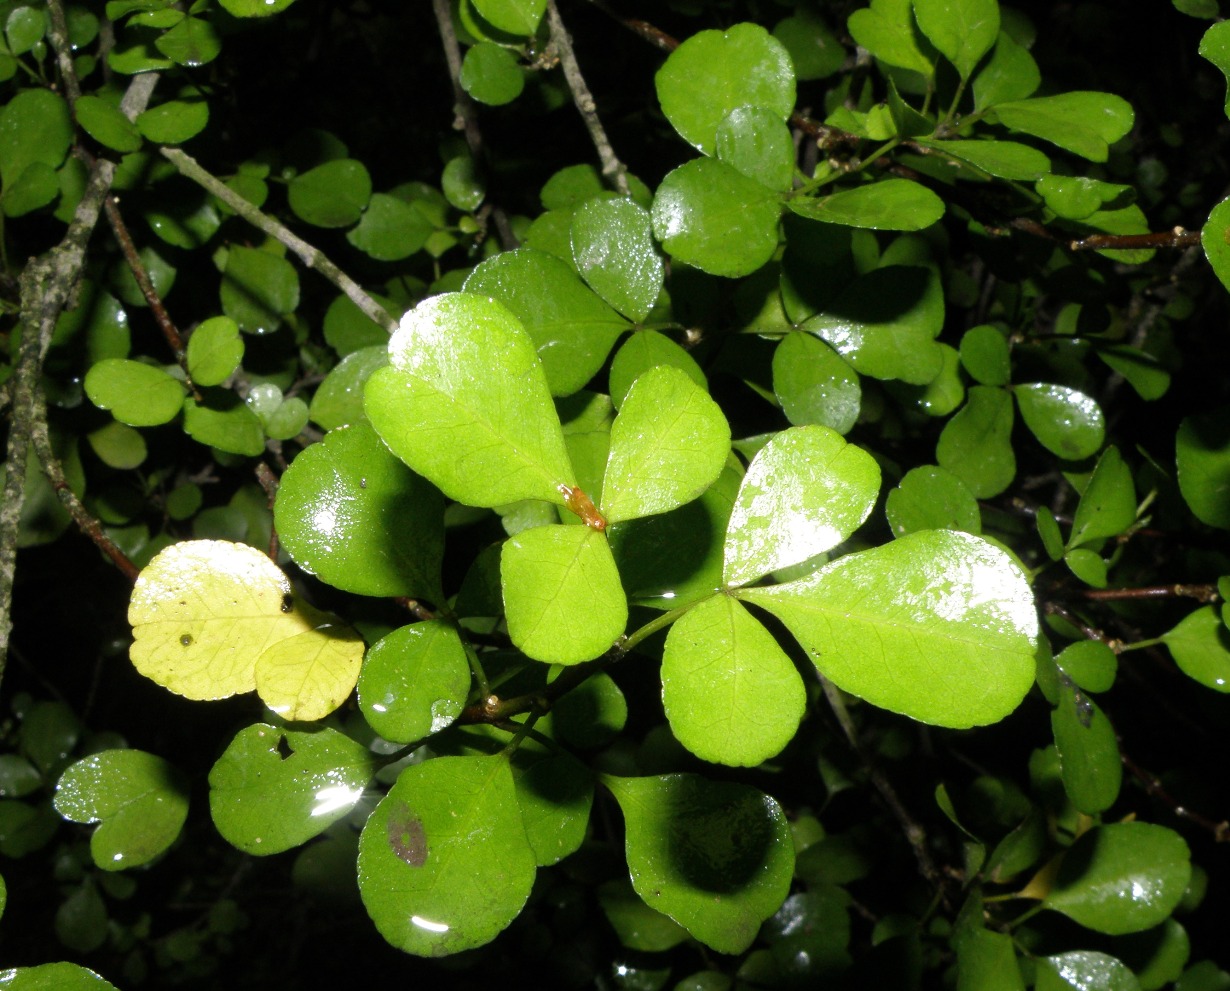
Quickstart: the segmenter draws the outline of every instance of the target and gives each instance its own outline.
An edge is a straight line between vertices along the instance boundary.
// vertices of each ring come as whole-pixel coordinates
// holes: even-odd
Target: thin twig
[[[1189,231],[1180,226],[1169,231],[1139,234],[1096,234],[1069,241],[1068,246],[1072,251],[1089,250],[1108,250],[1155,249],[1159,248],[1180,249],[1192,247],[1201,244],[1201,234],[1196,231]]]
[[[648,42],[663,51],[670,52],[679,46],[680,42],[672,36],[643,20],[638,19],[626,18],[616,12],[603,0],[588,0],[591,4],[625,28]]]
[[[555,0],[547,0],[547,14],[550,31],[551,43],[560,59],[561,67],[577,108],[589,133],[602,165],[602,172],[609,178],[620,193],[626,196],[630,193],[626,167],[616,155],[597,114],[595,102],[582,74],[574,52],[569,34],[559,15]]]
[[[256,477],[266,496],[268,509],[272,514],[274,510],[279,486],[279,480],[265,462],[259,462],[254,469]],[[276,565],[280,550],[280,542],[277,532],[276,526],[271,523],[269,544],[267,555]]]
[[[1169,794],[1159,779],[1139,766],[1121,750],[1121,760],[1126,769],[1140,782],[1146,793],[1166,803],[1177,817],[1183,818],[1208,831],[1217,843],[1230,842],[1230,821],[1216,822],[1200,813],[1190,810]]]
[[[167,341],[177,363],[184,373],[187,386],[197,402],[202,402],[203,398],[193,382],[189,371],[184,340],[166,309],[142,261],[118,207],[118,199],[109,195],[103,203],[106,215],[121,251],[138,287],[146,300],[152,314]]]
[[[390,334],[397,329],[397,323],[378,302],[318,249],[303,240],[227,186],[179,148],[160,148],[162,155],[170,161],[181,174],[195,182],[223,202],[238,215],[288,248],[308,267],[316,271],[336,286],[370,318]]]
[[[1191,598],[1204,603],[1214,603],[1221,600],[1215,584],[1175,584],[1155,586],[1111,589],[1081,589],[1081,596],[1094,600],[1121,600],[1171,598]]]

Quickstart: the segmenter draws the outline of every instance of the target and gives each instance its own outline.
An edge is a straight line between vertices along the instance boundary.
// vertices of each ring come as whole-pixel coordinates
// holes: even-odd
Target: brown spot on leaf
[[[194,641],[192,635],[185,633],[178,639],[182,646],[186,647],[191,646]]]
[[[395,801],[391,810],[387,825],[387,836],[389,844],[395,854],[412,867],[422,867],[427,859],[427,844],[425,832],[421,819],[413,813],[405,802]]]

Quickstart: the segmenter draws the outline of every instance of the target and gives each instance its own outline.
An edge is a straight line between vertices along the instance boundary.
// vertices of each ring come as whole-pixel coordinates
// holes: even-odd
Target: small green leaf
[[[737,783],[711,781],[693,774],[675,774],[656,777],[630,778],[606,776],[602,779],[619,803],[625,819],[626,853],[634,889],[646,904],[682,925],[692,936],[721,953],[740,954],[753,943],[762,922],[776,912],[788,893],[795,859],[788,824],[778,802],[753,788]]]
[[[723,580],[728,587],[744,585],[768,573],[803,562],[840,544],[867,518],[875,502],[880,486],[880,470],[873,458],[863,450],[847,443],[839,434],[823,426],[792,427],[775,435],[754,457],[746,473],[730,517],[725,544]]]
[[[573,746],[588,749],[606,745],[624,728],[628,713],[627,702],[623,693],[607,673],[598,671],[553,704],[551,712],[554,731],[561,740]]]
[[[450,159],[446,164],[441,176],[441,189],[449,204],[462,212],[473,212],[481,205],[486,193],[486,182],[479,168],[468,154],[463,154]]]
[[[594,291],[619,312],[636,323],[643,322],[658,299],[664,280],[664,267],[653,241],[650,215],[644,208],[626,198],[599,197],[585,202],[575,210],[571,228],[572,255],[578,272]]]
[[[143,112],[135,119],[135,125],[140,134],[150,141],[160,144],[181,144],[204,130],[209,120],[208,102],[201,100],[171,100]],[[185,18],[187,22],[196,18]]]
[[[684,372],[699,388],[707,390],[708,384],[703,371],[687,351],[668,337],[656,330],[642,330],[631,333],[616,353],[611,365],[609,376],[609,386],[611,398],[616,408],[620,407],[633,384],[642,374],[660,365],[667,365]]]
[[[223,838],[246,853],[262,856],[278,853],[301,845],[350,813],[360,799],[375,769],[375,761],[367,748],[332,728],[304,731],[258,723],[242,728],[209,772],[210,808],[214,823]]]
[[[791,187],[794,178],[796,150],[789,129],[779,116],[761,107],[743,106],[733,109],[719,124],[716,134],[716,157],[730,165],[744,175],[757,181],[772,189],[786,191]]]
[[[786,48],[799,80],[809,81],[824,78],[839,71],[845,60],[847,53],[829,26],[817,13],[806,7],[796,8],[795,14],[778,22],[773,30],[773,35]]]
[[[24,216],[53,202],[60,193],[60,178],[56,171],[42,162],[31,162],[11,185],[7,186],[0,197],[0,202],[6,215],[12,217]]]
[[[922,144],[952,158],[969,164],[991,176],[1012,180],[1033,181],[1045,177],[1051,167],[1050,158],[1036,149],[1020,143],[1001,140],[925,140]]]
[[[1230,530],[1230,500],[1226,497],[1230,489],[1230,408],[1222,407],[1207,413],[1188,416],[1181,422],[1176,438],[1176,456],[1178,480],[1180,491],[1189,508],[1204,524]]]
[[[1048,208],[1060,217],[1073,220],[1083,220],[1110,204],[1132,194],[1131,186],[1105,182],[1090,178],[1046,175],[1036,183],[1035,188],[1044,199]]]
[[[184,389],[182,384],[158,367],[124,359],[109,358],[93,364],[86,376],[83,389],[92,402],[101,409],[110,410],[116,419],[131,426],[155,426],[170,421],[179,412],[184,400]]]
[[[451,498],[473,506],[499,506],[531,498],[563,505],[560,486],[573,486],[574,480],[561,429],[533,343],[515,316],[495,300],[466,292],[433,296],[405,315],[389,344],[390,366],[376,370],[367,381],[365,407],[371,423],[392,451]]]
[[[371,178],[366,167],[358,160],[344,158],[326,162],[295,177],[288,186],[288,201],[294,213],[303,220],[318,227],[331,228],[345,227],[358,221],[372,194]]]
[[[1224,286],[1230,289],[1230,198],[1226,198],[1214,207],[1201,231],[1201,241],[1206,256],[1215,273]]]
[[[1040,97],[997,104],[993,109],[998,121],[1009,129],[1036,136],[1092,161],[1103,162],[1107,160],[1109,146],[1122,138],[1130,131],[1134,121],[1134,114],[1130,104],[1115,95],[1091,91],[1076,91],[1050,96]]]
[[[427,217],[412,204],[398,197],[383,193],[373,193],[358,225],[347,233],[347,241],[377,261],[399,261],[412,255],[423,248],[434,229]]]
[[[1037,961],[1037,977],[1034,991],[1140,991],[1140,984],[1132,970],[1116,958],[1098,951],[1079,950],[1042,958]]]
[[[796,426],[816,424],[830,428],[843,435],[852,429],[859,416],[862,394],[858,374],[827,344],[808,333],[792,333],[785,336],[774,351],[772,370],[774,391],[789,421]]]
[[[161,34],[154,43],[158,51],[179,65],[193,68],[212,62],[221,53],[221,40],[213,23],[203,18],[188,16],[180,20],[177,24]]]
[[[929,227],[944,215],[945,203],[931,190],[910,180],[891,178],[817,197],[796,196],[786,202],[794,213],[809,219],[852,227],[882,230],[915,231]]]
[[[325,341],[343,358],[360,349],[378,345],[386,352],[390,334],[388,330],[376,322],[346,295],[339,295],[329,305],[324,315],[323,330]],[[390,301],[379,300],[387,313],[394,306]]]
[[[1117,655],[1106,643],[1096,640],[1082,640],[1069,645],[1055,659],[1055,664],[1085,691],[1097,693],[1109,690],[1114,682],[1118,666]]]
[[[1020,971],[1012,938],[1007,934],[980,928],[958,931],[953,941],[956,950],[958,970],[957,991],[1025,991],[1025,984]]]
[[[694,607],[671,626],[665,645],[661,670],[663,704],[675,738],[696,756],[714,763],[754,767],[778,754],[795,735],[807,701],[801,677],[771,634],[735,599],[718,594]]]
[[[975,385],[968,392],[967,404],[945,425],[937,444],[936,455],[938,463],[963,481],[976,498],[991,498],[1006,489],[1016,474],[1016,461],[1010,441],[1013,422],[1013,407],[1011,397],[1004,389]]]
[[[535,34],[546,7],[546,0],[470,0],[479,15],[500,31],[519,36],[529,36]]]
[[[223,8],[233,16],[241,18],[267,17],[285,10],[296,0],[219,0]]]
[[[1200,41],[1199,54],[1210,62],[1230,80],[1230,28],[1224,20],[1209,27]],[[1230,117],[1230,90],[1228,90],[1225,105],[1225,114]]]
[[[647,952],[664,952],[688,939],[688,932],[669,917],[649,907],[636,893],[629,879],[615,878],[600,885],[597,890],[598,900],[604,914],[619,938],[621,944],[629,949]],[[718,989],[698,985],[694,991],[718,991]],[[677,987],[680,991],[687,991],[688,985],[686,981]]]
[[[931,269],[916,266],[886,265],[858,278],[820,313],[803,323],[801,328],[822,338],[861,374],[880,379],[898,379],[914,385],[925,385],[941,374],[944,358],[941,347],[935,340],[943,326],[945,312],[943,290],[937,273]]]
[[[65,770],[57,785],[54,803],[56,810],[67,819],[81,823],[100,823],[91,838],[91,852],[95,865],[105,871],[121,870],[146,864],[164,852],[178,837],[188,811],[187,785],[182,776],[166,760],[139,750],[106,750],[78,761]]]
[[[282,317],[293,312],[299,304],[299,282],[296,270],[286,259],[267,251],[235,245],[228,248],[226,263],[220,287],[220,301],[224,313],[236,321],[242,331],[259,335],[274,331],[281,325]]]
[[[1118,797],[1122,778],[1122,763],[1114,728],[1095,702],[1082,692],[1066,687],[1062,691],[1057,705],[1051,715],[1051,722],[1065,790],[1074,807],[1087,815],[1094,815],[1108,809]]]
[[[420,597],[443,603],[440,579],[444,545],[444,501],[437,490],[391,455],[369,424],[361,423],[331,431],[321,443],[312,445],[298,455],[282,477],[273,515],[283,545],[299,567],[338,588],[363,595]]]
[[[13,968],[0,971],[0,987],[7,991],[119,991],[114,985],[91,970],[73,963],[57,962],[37,966]]]
[[[668,366],[658,366],[640,376],[629,391],[611,428],[610,451],[603,482],[601,507],[609,523],[666,512],[697,498],[719,475],[730,452],[730,429],[718,405],[682,371]]]
[[[113,421],[87,434],[87,439],[92,450],[108,466],[122,470],[137,468],[145,461],[148,454],[148,448],[142,435],[137,430],[117,421]]]
[[[1102,445],[1105,433],[1105,420],[1102,412],[1095,400],[1083,393],[1069,387],[1047,383],[1032,383],[1013,387],[1022,419],[1041,444],[1054,454],[1069,460],[1080,460],[1095,454]]]
[[[1161,923],[1172,913],[1182,897],[1191,876],[1190,851],[1182,838],[1169,828],[1141,822],[1103,824],[1082,834],[1065,854],[1053,886],[1043,901],[1044,906],[1066,915],[1079,924],[1102,934],[1117,935],[1142,931]]]
[[[1001,31],[990,58],[974,78],[973,86],[975,109],[981,112],[1000,103],[1023,100],[1033,95],[1040,85],[1041,79],[1037,65],[1026,47],[1016,41],[1006,32]]]
[[[501,556],[501,578],[509,634],[514,644],[528,656],[547,663],[574,664],[600,656],[623,634],[627,619],[627,604],[606,536],[585,526],[547,525],[522,531],[505,542]]]
[[[228,317],[215,317],[204,321],[194,330],[188,342],[186,361],[194,383],[201,386],[212,386],[221,384],[235,371],[244,355],[244,345],[237,323]]]
[[[920,466],[909,471],[888,495],[886,503],[886,515],[894,536],[899,537],[922,530],[939,529],[961,530],[976,535],[981,533],[981,514],[976,501],[966,485],[955,475],[938,466]]]
[[[847,27],[854,40],[878,59],[890,65],[914,71],[928,77],[934,72],[932,61],[921,49],[915,34],[910,0],[872,0],[870,7],[854,11],[848,19]]]
[[[948,60],[954,64],[963,80],[969,78],[977,64],[996,42],[1000,27],[1000,10],[996,0],[913,0],[914,13],[921,31]]]
[[[309,418],[323,429],[329,430],[366,420],[363,401],[365,383],[375,370],[389,363],[387,347],[382,345],[363,348],[347,355],[326,377],[313,395]]]
[[[709,159],[697,159],[680,166],[664,178],[655,195],[652,212],[654,233],[666,251],[679,260],[713,275],[735,277],[750,274],[770,259],[779,244],[778,226],[781,210],[781,195],[722,162]]]
[[[1068,547],[1098,542],[1125,532],[1135,521],[1137,509],[1135,491],[1131,471],[1116,448],[1111,446],[1102,454],[1082,495],[1075,514]]]
[[[567,396],[582,388],[601,368],[620,333],[628,328],[628,322],[584,284],[571,266],[547,253],[530,247],[502,252],[478,265],[465,282],[465,291],[496,298],[520,320],[536,348],[553,395]]]
[[[130,119],[112,102],[88,93],[79,98],[74,109],[79,124],[92,137],[108,148],[124,153],[136,151],[143,144],[141,135]]]
[[[533,755],[522,749],[514,760],[514,779],[525,833],[539,866],[550,866],[577,851],[586,839],[594,791],[594,774],[590,769],[566,752],[543,756]]]
[[[1095,588],[1106,588],[1108,583],[1107,563],[1098,552],[1087,548],[1075,548],[1065,552],[1063,556],[1066,564],[1076,577]]]
[[[370,648],[358,682],[359,705],[369,725],[385,739],[398,743],[410,743],[440,731],[452,723],[462,711],[470,685],[470,670],[464,647],[456,628],[442,621],[432,620],[404,626],[386,635]]]
[[[365,907],[383,937],[402,951],[422,956],[442,956],[488,943],[518,915],[529,895],[536,873],[535,857],[526,837],[509,764],[503,757],[441,757],[407,767],[370,816],[360,838],[357,876]]]
[[[882,707],[931,724],[956,727],[990,724],[1004,718],[1018,705],[1034,682],[1037,621],[1033,597],[1024,575],[1004,551],[978,537],[954,531],[932,530],[907,535],[889,544],[843,557],[802,579],[783,585],[740,590],[739,596],[777,615],[803,646],[821,673],[843,690]]]
[[[1173,628],[1161,636],[1181,670],[1199,683],[1221,692],[1230,692],[1230,635],[1216,606],[1208,605],[1191,612]]]
[[[1009,347],[1004,335],[996,326],[985,324],[969,329],[962,337],[960,345],[961,363],[973,378],[983,386],[1006,386],[1010,380],[1011,368]]]
[[[706,30],[693,35],[672,52],[654,79],[663,113],[683,138],[707,155],[714,154],[718,127],[731,111],[744,106],[758,107],[775,114],[778,120],[785,121],[793,110],[796,96],[794,71],[787,50],[761,26],[750,23],[739,23],[724,32]]]
[[[521,93],[525,84],[525,74],[518,64],[515,54],[504,47],[486,42],[482,42],[469,48],[463,61],[459,77],[461,85],[474,100],[492,106],[502,106],[515,100]]]
[[[222,390],[215,390],[205,405],[190,397],[183,399],[184,432],[199,442],[229,453],[252,457],[258,456],[265,451],[265,432],[259,417],[233,394]]]

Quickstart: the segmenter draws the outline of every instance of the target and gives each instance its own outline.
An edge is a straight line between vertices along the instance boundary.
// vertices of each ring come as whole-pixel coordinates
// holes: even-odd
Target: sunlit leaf
[[[626,317],[638,323],[644,320],[657,300],[663,286],[664,266],[653,242],[650,213],[630,199],[601,197],[582,203],[574,213],[571,229],[572,252],[577,271],[595,292]]]
[[[320,719],[337,709],[348,697],[356,684],[365,647],[361,637],[349,627],[342,624],[321,623],[311,630],[279,640],[262,651],[256,662],[254,671],[257,691],[261,699],[272,712],[288,721],[310,721]]]

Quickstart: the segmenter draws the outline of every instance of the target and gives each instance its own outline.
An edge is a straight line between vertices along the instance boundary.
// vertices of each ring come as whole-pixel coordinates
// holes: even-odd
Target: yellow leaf
[[[357,682],[364,651],[364,643],[357,633],[347,626],[327,624],[280,641],[266,649],[255,663],[256,687],[261,698],[272,711],[288,721],[317,720],[334,711],[349,695]]]
[[[180,542],[163,550],[142,570],[133,591],[128,616],[135,638],[129,654],[138,672],[173,692],[197,700],[224,698],[256,689],[255,665],[258,658],[275,643],[314,629],[323,619],[322,613],[294,599],[289,579],[264,554],[250,546],[216,539]]]

